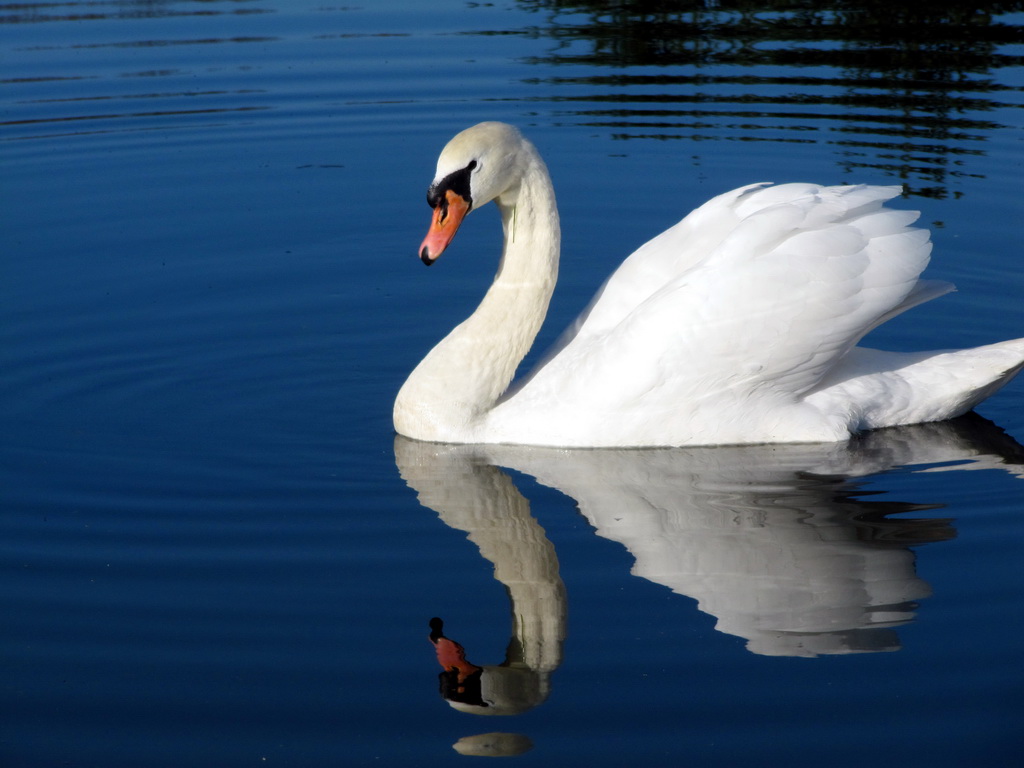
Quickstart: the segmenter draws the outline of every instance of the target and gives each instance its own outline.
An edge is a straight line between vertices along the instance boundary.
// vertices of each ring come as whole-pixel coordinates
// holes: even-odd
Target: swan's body
[[[435,208],[435,220],[420,251],[428,265],[442,253],[467,211],[494,199],[501,212],[505,242],[497,276],[477,310],[429,352],[406,381],[395,402],[394,419],[397,432],[416,439],[460,443],[510,443],[574,447],[703,445],[784,442],[833,442],[865,429],[948,419],[966,412],[1009,380],[1024,364],[1024,338],[969,350],[900,354],[854,346],[866,332],[898,313],[953,289],[947,284],[919,280],[931,250],[928,231],[909,227],[918,214],[882,208],[900,188],[798,184],[747,186],[716,197],[629,256],[539,366],[523,382],[508,388],[515,371],[540,328],[557,278],[560,234],[553,189],[545,166],[535,148],[512,126],[486,122],[458,134],[442,152],[428,199]]]

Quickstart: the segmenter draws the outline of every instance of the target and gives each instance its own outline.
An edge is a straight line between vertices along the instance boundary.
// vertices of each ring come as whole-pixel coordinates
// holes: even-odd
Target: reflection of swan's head
[[[537,673],[527,668],[520,668],[489,665],[480,668],[471,695],[456,694],[446,686],[445,673],[441,674],[441,687],[442,695],[452,708],[464,713],[482,715],[516,715],[533,708],[545,701],[548,695],[548,685]]]
[[[431,628],[430,639],[434,644],[438,660],[443,669],[439,676],[441,694],[451,707],[462,712],[481,715],[515,715],[534,707],[546,700],[549,690],[548,675],[523,664],[507,661],[501,665],[478,666],[467,661],[462,645],[444,636],[442,619],[435,618],[430,621]]]

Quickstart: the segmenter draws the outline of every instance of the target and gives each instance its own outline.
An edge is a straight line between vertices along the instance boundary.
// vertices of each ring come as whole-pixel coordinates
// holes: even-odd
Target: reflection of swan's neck
[[[567,614],[566,596],[554,547],[541,526],[530,512],[529,504],[506,473],[467,450],[397,438],[395,446],[397,463],[403,479],[416,490],[423,505],[436,511],[445,523],[468,534],[483,556],[494,565],[494,577],[507,588],[511,603],[513,627],[505,665],[528,668],[539,673],[550,673],[560,664]]]
[[[503,253],[495,280],[475,312],[432,349],[412,373],[398,394],[395,406],[395,422],[398,432],[421,440],[476,442],[484,417],[505,390],[541,327],[557,277],[560,231],[553,189],[544,163],[535,152],[527,159],[520,181],[496,199],[502,218],[504,237]]]
[[[528,512],[520,518],[508,520],[481,520],[476,529],[467,529],[470,538],[479,548],[482,555],[494,564],[494,577],[507,588],[512,612],[512,632],[504,666],[521,667],[540,674],[545,690],[547,683],[546,675],[554,671],[561,663],[567,611],[565,588],[560,576],[554,547],[539,524]]]
[[[512,714],[535,706],[547,698],[551,673],[560,665],[567,620],[567,600],[553,544],[530,512],[529,505],[506,473],[489,463],[470,446],[443,446],[397,437],[395,445],[396,462],[404,480],[417,491],[421,504],[436,511],[447,525],[465,532],[494,567],[494,575],[508,590],[512,613],[512,635],[502,665],[467,665],[462,673],[481,668],[488,707],[471,706],[465,709],[480,714]],[[445,669],[462,667],[462,659],[454,665],[438,657]]]

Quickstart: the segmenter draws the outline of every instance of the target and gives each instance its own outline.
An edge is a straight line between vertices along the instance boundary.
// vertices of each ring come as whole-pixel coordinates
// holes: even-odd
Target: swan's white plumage
[[[754,184],[717,196],[628,257],[533,372],[502,394],[540,326],[557,273],[559,231],[551,182],[536,150],[512,127],[489,122],[460,133],[441,154],[435,185],[476,160],[470,183],[474,209],[494,198],[502,212],[506,241],[498,277],[475,314],[438,345],[410,377],[396,401],[395,428],[409,437],[450,442],[498,442],[571,446],[642,446],[842,440],[859,429],[950,418],[966,411],[1005,382],[1024,364],[1024,339],[952,353],[885,354],[854,346],[873,327],[910,307],[953,289],[950,285],[919,280],[932,250],[928,232],[911,226],[919,214],[882,207],[900,191],[895,187]]]

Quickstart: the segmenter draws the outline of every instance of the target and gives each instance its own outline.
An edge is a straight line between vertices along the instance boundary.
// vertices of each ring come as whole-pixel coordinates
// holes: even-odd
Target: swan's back
[[[932,251],[928,231],[911,226],[919,213],[883,208],[884,202],[900,194],[899,187],[790,185],[752,185],[716,197],[629,256],[539,367],[492,411],[487,429],[496,442],[539,442],[567,445],[663,445],[841,440],[850,433],[872,408],[872,402],[819,405],[805,399],[818,388],[843,382],[843,360],[865,333],[901,311],[952,289],[949,284],[918,281]]]

